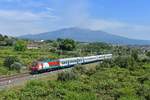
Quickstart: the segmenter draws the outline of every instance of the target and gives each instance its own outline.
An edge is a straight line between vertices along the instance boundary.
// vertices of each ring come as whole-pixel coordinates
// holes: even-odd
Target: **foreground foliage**
[[[120,67],[113,63],[113,61],[108,61],[107,63],[105,62],[102,63],[95,68],[87,68],[80,66],[73,68],[73,70],[69,72],[64,72],[58,75],[58,79],[56,80],[52,80],[44,81],[36,80],[28,82],[26,86],[20,89],[14,89],[2,91],[0,94],[2,100],[51,100],[49,99],[56,100],[63,100],[61,99],[68,100],[117,100],[115,99],[122,100],[149,100],[150,98],[150,77],[149,79],[150,73],[150,65],[148,64],[144,64],[140,67],[133,68],[132,71],[130,68],[126,67]]]

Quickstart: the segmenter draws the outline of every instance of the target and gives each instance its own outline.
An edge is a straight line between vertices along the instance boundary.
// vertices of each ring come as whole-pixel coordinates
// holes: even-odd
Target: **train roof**
[[[78,57],[66,58],[62,58],[58,60],[60,61],[69,60],[73,60],[81,58],[88,58],[100,56],[109,56],[113,54],[105,54],[104,55],[100,55],[90,56],[82,57]]]

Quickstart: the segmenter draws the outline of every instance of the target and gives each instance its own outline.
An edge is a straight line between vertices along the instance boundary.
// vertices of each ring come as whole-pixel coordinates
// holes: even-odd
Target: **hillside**
[[[42,33],[33,35],[31,34],[20,36],[19,38],[29,39],[36,40],[46,40],[50,39],[53,40],[59,38],[70,38],[78,41],[87,42],[95,42],[99,41],[100,42],[104,42],[116,44],[129,44],[134,45],[132,44],[145,45],[149,45],[150,43],[150,41],[144,40],[129,39],[129,38],[119,36],[107,33],[108,32],[98,31],[93,31],[88,29],[72,28],[66,28],[64,29],[57,30],[55,31]]]

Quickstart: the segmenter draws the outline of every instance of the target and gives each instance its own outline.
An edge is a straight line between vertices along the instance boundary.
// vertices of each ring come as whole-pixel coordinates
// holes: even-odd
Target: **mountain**
[[[25,39],[38,40],[46,40],[51,39],[49,40],[54,40],[58,38],[70,38],[78,41],[85,42],[103,42],[115,44],[121,44],[138,45],[150,45],[150,41],[148,40],[141,40],[131,39],[124,37],[119,36],[107,33],[108,32],[98,31],[93,31],[88,29],[72,28],[66,28],[64,29],[57,30],[55,31],[42,33],[33,35],[31,34],[20,36],[19,38]]]

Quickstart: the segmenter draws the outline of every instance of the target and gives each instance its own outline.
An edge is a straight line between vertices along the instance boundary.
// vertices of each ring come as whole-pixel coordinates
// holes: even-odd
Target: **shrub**
[[[127,96],[123,96],[118,99],[119,100],[142,100],[137,96],[133,95],[129,95]]]
[[[15,57],[11,56],[9,56],[5,58],[4,62],[4,66],[9,67],[7,68],[11,69],[11,65],[15,62],[19,62],[19,60]]]
[[[128,57],[120,57],[120,56],[116,58],[114,62],[115,62],[116,65],[122,68],[126,68],[128,66],[127,59],[128,61]]]
[[[25,51],[27,47],[27,45],[25,41],[20,40],[16,42],[14,46],[14,50],[17,51]]]
[[[144,82],[139,88],[138,92],[136,93],[140,96],[143,96],[146,100],[150,100],[150,91],[149,93],[150,89],[150,81],[148,80]]]
[[[96,67],[97,70],[101,68],[108,68],[116,66],[115,65],[113,61],[111,60],[105,60],[103,61],[97,66]]]
[[[150,62],[150,57],[143,57],[145,58],[141,58],[140,61],[141,62],[143,63]]]
[[[75,66],[73,70],[74,73],[85,74],[87,71],[86,67],[85,67],[78,65],[79,66]]]
[[[81,93],[73,92],[69,92],[66,94],[68,95],[63,98],[66,100],[97,100],[96,95],[93,93]]]
[[[132,50],[131,57],[135,59],[134,60],[138,61],[138,51],[136,50]]]
[[[130,70],[135,70],[138,66],[139,68],[140,63],[138,62],[136,62],[138,61],[134,59],[136,58],[130,57],[120,57],[122,56],[118,57],[114,60],[115,65],[116,65],[121,68],[126,68]]]
[[[148,51],[147,53],[146,51],[146,56],[150,57],[150,51]]]
[[[58,76],[57,80],[64,81],[72,80],[77,78],[77,75],[72,71],[70,72],[63,72],[58,74]]]
[[[21,68],[23,65],[22,64],[18,62],[14,62],[10,67],[12,68],[10,69],[14,69],[18,71],[19,73],[21,69]]]
[[[15,91],[10,90],[12,91],[7,91],[9,90],[5,91],[5,93],[4,93],[2,98],[1,96],[1,100],[18,100],[18,96],[17,91],[13,90]]]
[[[92,74],[96,73],[96,69],[94,68],[87,70],[86,74],[89,76],[94,75]]]
[[[12,46],[14,44],[15,40],[13,39],[7,39],[5,40],[6,42],[7,47],[8,46]]]

